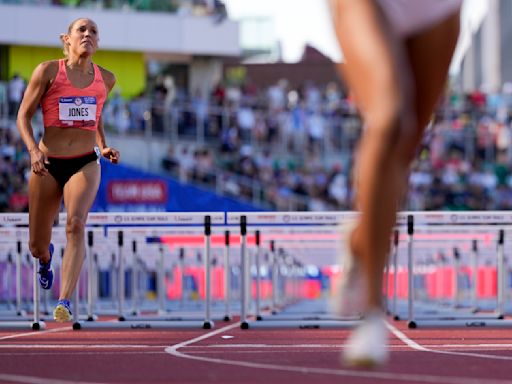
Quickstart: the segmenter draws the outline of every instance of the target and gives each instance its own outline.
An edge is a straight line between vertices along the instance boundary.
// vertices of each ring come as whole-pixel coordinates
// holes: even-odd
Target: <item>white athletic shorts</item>
[[[430,26],[442,21],[455,12],[461,7],[462,0],[378,0],[385,14],[389,20],[396,33],[403,37],[411,36]]]

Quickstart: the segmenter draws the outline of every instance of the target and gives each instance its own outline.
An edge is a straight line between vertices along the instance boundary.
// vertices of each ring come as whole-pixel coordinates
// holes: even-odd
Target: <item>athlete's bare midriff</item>
[[[39,144],[40,150],[46,154],[52,156],[70,156],[70,157],[84,154],[91,151],[96,144],[96,131],[87,130],[78,128],[72,128],[68,127],[64,128],[56,127],[46,127],[42,138]]]

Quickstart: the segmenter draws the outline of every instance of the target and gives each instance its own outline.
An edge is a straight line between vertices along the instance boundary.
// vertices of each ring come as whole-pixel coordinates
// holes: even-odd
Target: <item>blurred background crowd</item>
[[[168,151],[158,160],[160,173],[173,176],[184,183],[194,183],[232,197],[256,201],[269,208],[280,210],[350,210],[355,190],[352,164],[357,152],[357,144],[363,128],[352,100],[334,83],[322,84],[306,83],[298,89],[290,89],[285,78],[274,85],[261,89],[248,83],[241,87],[219,85],[205,98],[187,94],[184,90],[170,90],[160,85],[132,99],[125,99],[116,92],[105,106],[104,119],[108,135],[144,137],[149,133],[167,143]],[[410,175],[410,190],[403,203],[404,210],[479,210],[512,208],[512,85],[506,84],[501,93],[448,94],[440,103],[426,134]],[[9,116],[0,130],[1,157],[0,208],[4,211],[26,210],[26,183],[30,164],[28,155],[19,137],[12,129],[17,104],[20,100],[23,80],[16,76],[9,83]]]
[[[171,177],[185,184],[193,184],[221,195],[247,201],[262,209],[287,210],[351,210],[357,186],[353,165],[363,127],[354,103],[337,74],[334,62],[309,45],[297,65],[276,62],[251,66],[244,57],[222,57],[220,75],[205,86],[191,80],[191,69],[184,77],[176,65],[156,65],[154,58],[147,62],[147,80],[137,92],[126,93],[121,86],[114,90],[104,108],[103,118],[108,137],[118,140],[156,140],[166,150],[154,152],[150,163],[139,163],[140,168],[161,176]],[[502,77],[494,87],[482,86],[464,87],[458,82],[450,82],[427,131],[409,176],[409,190],[402,203],[403,210],[512,210],[512,84]],[[29,157],[15,129],[16,114],[28,78],[9,68],[0,84],[0,211],[26,211]],[[171,13],[177,17],[213,18],[213,24],[225,25],[229,19],[226,5],[220,1],[88,1],[4,1],[0,4],[15,4],[144,11]],[[138,154],[120,148],[124,158],[136,164]],[[34,126],[41,132],[41,116],[39,111],[34,118]],[[263,75],[253,69],[267,67],[274,75]],[[493,1],[503,7],[509,7],[504,1]]]

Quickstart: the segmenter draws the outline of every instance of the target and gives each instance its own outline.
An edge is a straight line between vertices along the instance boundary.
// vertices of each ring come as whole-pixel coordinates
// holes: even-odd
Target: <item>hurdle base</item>
[[[415,328],[421,329],[422,328],[512,328],[512,320],[502,319],[504,320],[494,319],[482,319],[474,318],[476,319],[457,320],[459,319],[451,320],[416,320],[413,322],[409,322],[408,326],[412,329]],[[414,323],[414,327],[411,326],[411,323]]]
[[[211,321],[205,321],[202,328],[205,329],[212,329],[214,327],[214,323]]]
[[[244,329],[304,329],[308,330],[315,329],[351,329],[361,323],[357,320],[323,320],[319,321],[305,320],[264,320],[262,321],[247,321],[241,323],[241,328]]]
[[[42,330],[46,328],[46,324],[43,322],[38,322],[16,321],[1,321],[0,324],[0,329],[15,330],[32,330],[37,331]]]
[[[99,321],[95,322],[81,322],[73,324],[73,329],[77,330],[84,329],[84,330],[91,329],[135,329],[139,330],[148,329],[204,329],[205,322],[193,321]],[[211,323],[212,327],[213,323]]]
[[[247,321],[243,321],[242,323],[241,321],[240,328],[244,330],[250,329],[249,328],[249,323]]]
[[[228,315],[225,315],[223,319],[224,322],[228,322],[232,320],[232,317]]]

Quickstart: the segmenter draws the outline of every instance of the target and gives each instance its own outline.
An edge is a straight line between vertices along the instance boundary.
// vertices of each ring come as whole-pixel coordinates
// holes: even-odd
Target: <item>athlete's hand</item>
[[[50,163],[49,162],[46,155],[37,147],[29,151],[31,162],[31,171],[35,174],[39,176],[45,176],[49,173],[45,165]]]
[[[120,152],[117,150],[111,147],[106,147],[101,150],[101,155],[112,163],[116,164],[119,162],[120,156]]]

